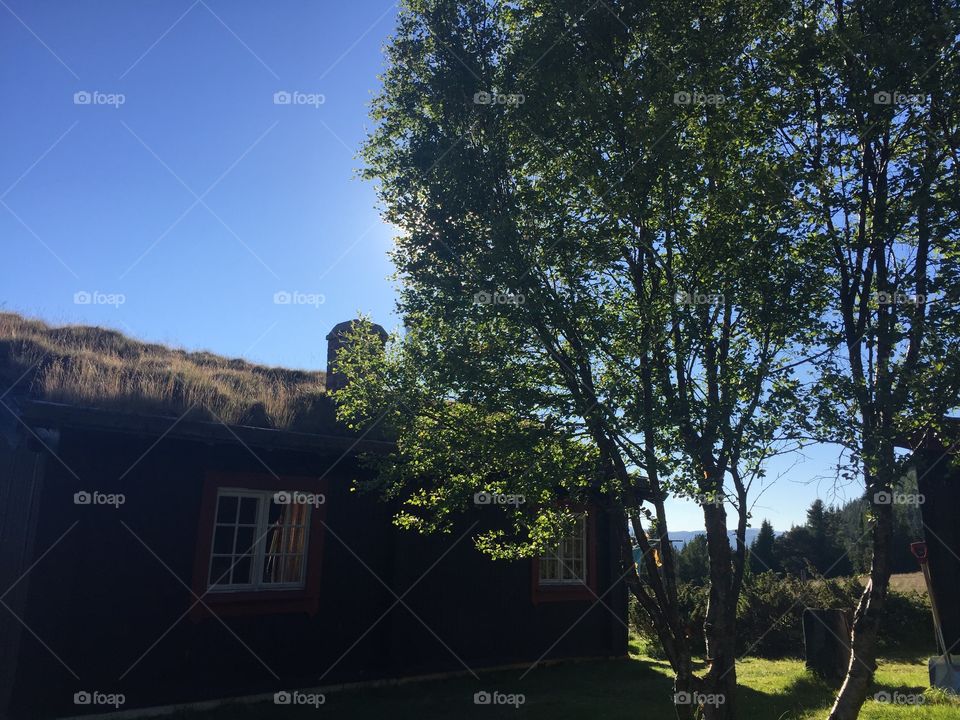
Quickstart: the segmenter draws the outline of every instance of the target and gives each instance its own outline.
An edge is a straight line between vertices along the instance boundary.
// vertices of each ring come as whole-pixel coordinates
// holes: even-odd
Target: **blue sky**
[[[6,262],[0,268],[4,307],[54,321],[104,324],[152,340],[298,367],[323,366],[326,333],[335,323],[365,311],[387,326],[395,325],[388,258],[392,230],[379,221],[372,184],[357,179],[357,148],[367,129],[367,106],[383,64],[380,47],[393,26],[396,9],[386,0],[351,2],[227,2],[223,0],[87,3],[5,0],[0,9],[0,87],[5,98],[0,153],[0,230]],[[77,291],[125,296],[123,304],[75,305]],[[302,292],[304,304],[275,305],[275,292]],[[274,92],[299,92],[301,104],[274,104]],[[74,104],[76,92],[90,93],[91,104]]]
[[[325,363],[325,333],[336,323],[365,312],[389,329],[397,325],[388,251],[395,231],[379,220],[373,184],[359,180],[357,150],[370,125],[366,113],[384,63],[381,49],[395,23],[396,7],[387,0],[255,2],[251,0],[130,0],[90,3],[44,0],[1,0],[0,5],[0,85],[5,109],[0,119],[0,232],[4,261],[0,266],[0,308],[60,323],[98,324],[144,339],[289,367],[322,368]],[[769,517],[781,531],[800,520],[819,487],[824,495],[833,483],[814,480],[830,473],[831,454],[818,450],[807,463],[789,457],[772,466],[771,477],[793,468],[762,497],[755,518]],[[692,530],[703,523],[693,503],[676,503],[672,525]],[[274,303],[276,293],[289,293],[290,304]]]

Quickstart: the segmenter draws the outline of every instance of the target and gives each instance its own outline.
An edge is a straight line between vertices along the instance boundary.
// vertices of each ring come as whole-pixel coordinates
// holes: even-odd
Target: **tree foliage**
[[[383,421],[397,435],[397,452],[380,465],[380,489],[403,499],[402,525],[443,531],[477,491],[520,493],[529,501],[507,508],[508,522],[476,539],[482,549],[498,557],[530,556],[553,544],[573,518],[567,498],[594,503],[622,530],[624,578],[658,632],[681,687],[733,691],[737,597],[743,581],[749,491],[770,455],[810,438],[843,443],[870,490],[889,488],[895,471],[893,443],[931,429],[957,401],[957,92],[931,65],[957,69],[943,47],[956,44],[956,9],[926,2],[687,2],[614,0],[591,6],[574,0],[526,0],[509,4],[471,0],[407,0],[390,46],[383,90],[372,105],[376,126],[365,149],[367,176],[378,180],[385,218],[400,229],[394,253],[405,329],[383,356],[361,341],[343,360],[351,375],[365,379],[341,392],[341,412],[355,426]],[[713,662],[705,678],[694,676],[686,630],[678,613],[677,577],[664,502],[669,495],[694,497],[703,508],[709,566],[708,651]],[[882,595],[889,554],[890,513],[876,506],[874,590]],[[876,91],[924,93],[926,104],[885,103]],[[641,581],[631,561],[631,544],[639,544],[647,571]],[[739,541],[732,551],[726,537],[730,509]],[[662,569],[651,560],[653,539],[661,541]],[[817,529],[810,553],[827,553]],[[798,371],[812,355],[817,374]]]

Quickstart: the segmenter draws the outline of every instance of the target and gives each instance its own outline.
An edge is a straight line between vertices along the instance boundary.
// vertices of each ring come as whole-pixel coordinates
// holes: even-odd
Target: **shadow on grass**
[[[937,651],[932,651],[928,648],[900,648],[895,650],[891,650],[883,653],[881,661],[914,664],[926,666],[929,658],[937,655]]]
[[[823,680],[817,678],[803,669],[794,679],[779,689],[769,692],[759,691],[742,685],[738,688],[740,704],[740,715],[745,718],[768,718],[772,720],[793,720],[804,716],[809,711],[829,705],[835,697],[835,689]]]
[[[389,718],[393,720],[437,720],[455,717],[466,720],[493,720],[499,718],[512,718],[516,720],[578,720],[595,717],[616,720],[674,717],[672,680],[657,663],[623,659],[585,662],[572,662],[535,669],[521,679],[523,670],[482,673],[478,681],[471,677],[411,683],[396,686],[327,693],[321,710],[330,717],[358,720]],[[252,705],[233,704],[205,713],[180,713],[180,720],[269,720],[275,718],[318,718],[315,707],[278,706],[271,703]],[[523,702],[517,706],[476,704],[473,697],[479,692],[523,695]]]
[[[508,717],[517,720],[582,720],[587,717],[608,720],[674,719],[672,674],[666,661],[632,659],[570,662],[538,668],[525,675],[523,670],[482,673],[478,680],[471,677],[410,683],[386,687],[328,692],[320,710],[330,717],[352,720],[439,720],[453,717],[465,720],[494,720]],[[795,720],[832,703],[836,689],[807,672],[799,661],[777,666],[772,663],[742,674],[737,700],[739,717],[778,720]],[[254,705],[234,704],[204,713],[183,713],[177,716],[182,720],[256,720],[318,718],[317,708],[262,703]],[[475,704],[474,697],[479,691],[524,697],[517,707],[510,704]],[[912,695],[924,689],[906,686],[877,688]]]

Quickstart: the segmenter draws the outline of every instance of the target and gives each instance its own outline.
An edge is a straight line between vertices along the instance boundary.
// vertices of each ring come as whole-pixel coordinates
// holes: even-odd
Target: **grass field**
[[[666,663],[634,654],[629,659],[570,663],[538,668],[521,680],[522,671],[482,674],[479,681],[469,678],[407,684],[399,686],[327,693],[320,711],[332,717],[360,720],[389,717],[393,720],[416,720],[513,718],[527,720],[574,720],[600,718],[612,720],[657,720],[673,718],[671,671]],[[738,717],[754,720],[811,720],[824,718],[834,695],[830,687],[806,674],[801,660],[745,659],[738,667],[740,686]],[[960,717],[960,702],[927,688],[925,657],[882,661],[874,691],[926,696],[922,705],[883,703],[870,699],[861,713],[862,720],[955,720]],[[181,714],[181,718],[192,720],[240,720],[318,717],[316,708],[267,705],[233,705],[209,712]],[[474,692],[483,691],[524,694],[525,702],[518,707],[473,704]]]
[[[890,579],[891,589],[896,592],[902,593],[913,592],[918,592],[923,595],[927,595],[927,590],[922,572],[918,572],[906,574],[893,574]]]

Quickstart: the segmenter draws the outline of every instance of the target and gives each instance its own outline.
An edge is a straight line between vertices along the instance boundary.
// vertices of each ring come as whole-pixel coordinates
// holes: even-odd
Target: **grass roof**
[[[198,420],[219,420],[231,424],[315,432],[328,430],[332,421],[332,406],[325,392],[325,373],[261,366],[244,360],[227,358],[208,352],[193,352],[138,341],[116,331],[97,327],[73,325],[57,327],[13,313],[0,313],[0,395],[13,388],[6,398],[24,396],[34,399],[141,414],[182,416]]]

